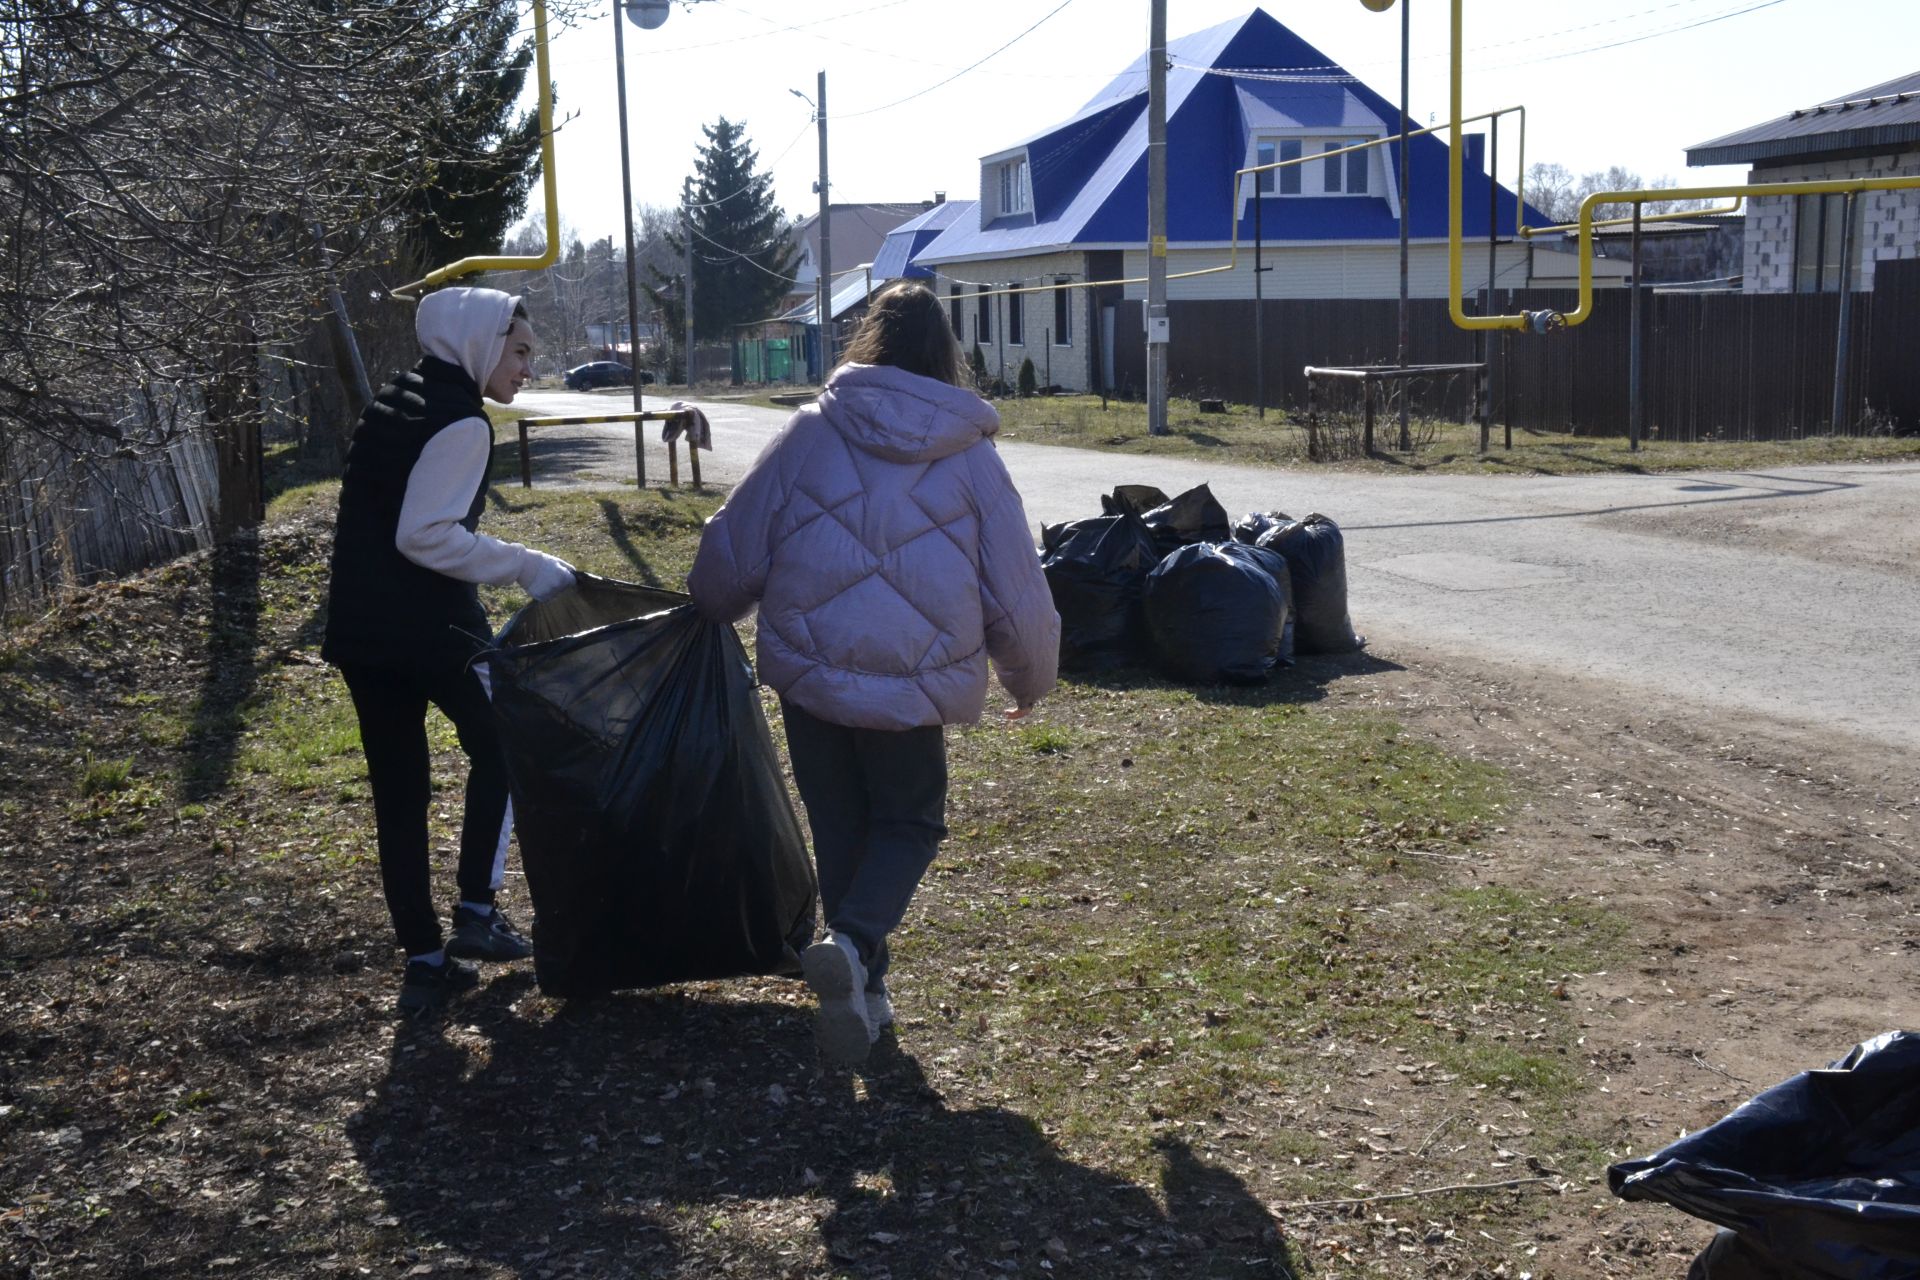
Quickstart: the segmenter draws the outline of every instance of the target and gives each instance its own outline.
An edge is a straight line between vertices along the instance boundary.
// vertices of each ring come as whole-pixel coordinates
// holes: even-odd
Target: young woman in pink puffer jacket
[[[712,619],[735,622],[757,604],[759,676],[780,695],[795,778],[811,828],[828,938],[803,953],[804,972],[820,1003],[815,1031],[825,1055],[857,1063],[893,1016],[887,991],[888,941],[945,834],[945,724],[976,722],[985,708],[989,656],[1019,718],[1054,686],[1060,628],[1020,499],[991,441],[999,426],[996,410],[959,384],[961,353],[936,295],[905,281],[882,292],[816,403],[795,413],[708,522],[688,585],[697,609]]]

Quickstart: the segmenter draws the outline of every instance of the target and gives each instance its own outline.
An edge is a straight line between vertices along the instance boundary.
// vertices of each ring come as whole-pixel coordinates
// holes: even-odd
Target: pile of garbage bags
[[[1349,653],[1364,646],[1349,618],[1343,544],[1338,524],[1318,512],[1298,521],[1278,512],[1248,514],[1234,525],[1205,484],[1171,498],[1152,486],[1124,485],[1102,498],[1103,515],[1043,528],[1043,567],[1062,623],[1061,666],[1065,670],[1094,672],[1149,660],[1179,679],[1194,683],[1260,683],[1300,653]]]
[[[681,593],[581,574],[573,588],[517,612],[487,654],[495,714],[502,731],[521,853],[535,913],[535,979],[547,994],[574,998],[680,981],[798,971],[798,955],[815,932],[816,888],[810,858],[789,798],[746,653],[732,627],[702,619]]]
[[[1860,1044],[1828,1069],[1803,1072],[1753,1098],[1719,1121],[1647,1157],[1615,1164],[1607,1170],[1611,1191],[1625,1200],[1662,1202],[1724,1228],[1687,1273],[1692,1280],[1904,1280],[1920,1274],[1920,1034],[1895,1030]]]

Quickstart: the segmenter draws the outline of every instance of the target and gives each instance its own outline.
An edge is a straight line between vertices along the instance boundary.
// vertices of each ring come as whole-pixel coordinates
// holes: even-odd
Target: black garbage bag
[[[1325,515],[1314,513],[1262,535],[1256,545],[1279,552],[1287,561],[1291,572],[1296,644],[1300,653],[1346,653],[1361,649],[1366,641],[1354,632],[1349,615],[1343,539],[1337,523]]]
[[[1249,557],[1269,574],[1281,591],[1285,613],[1277,659],[1278,666],[1293,666],[1296,654],[1296,622],[1292,595],[1291,570],[1284,556],[1270,549],[1246,545],[1237,541],[1232,544],[1241,547],[1239,554]]]
[[[1152,486],[1120,486],[1102,499],[1103,511],[1108,515],[1130,511],[1139,516],[1153,533],[1157,547],[1163,556],[1182,546],[1202,542],[1223,542],[1231,539],[1232,533],[1227,511],[1212,494],[1208,485],[1202,484],[1171,499]],[[1157,498],[1151,507],[1144,504]]]
[[[1610,1189],[1625,1200],[1662,1202],[1728,1229],[1696,1260],[1695,1274],[1715,1280],[1769,1280],[1815,1276],[1824,1280],[1909,1280],[1920,1273],[1920,1033],[1889,1032],[1859,1045],[1831,1068],[1801,1073],[1746,1102],[1728,1116],[1649,1157],[1615,1164],[1608,1171]]]
[[[573,589],[519,611],[488,653],[495,715],[501,726],[523,861],[535,910],[535,973],[543,992],[568,998],[687,980],[793,972],[814,930],[816,889],[808,853],[788,795],[746,653],[732,627],[700,618],[683,595],[584,575]]]
[[[1152,535],[1136,515],[1122,513],[1044,528],[1042,566],[1061,622],[1060,666],[1068,670],[1103,670],[1132,661],[1144,651],[1145,631],[1140,602],[1146,579],[1159,558]]]
[[[1163,559],[1148,576],[1143,601],[1147,627],[1157,659],[1176,678],[1195,683],[1259,683],[1267,680],[1279,659],[1287,612],[1286,595],[1259,550],[1229,540],[1183,546]]]
[[[1252,512],[1245,515],[1233,526],[1232,533],[1233,540],[1249,545],[1256,544],[1261,536],[1291,522],[1291,517],[1282,512],[1275,511],[1266,513]]]

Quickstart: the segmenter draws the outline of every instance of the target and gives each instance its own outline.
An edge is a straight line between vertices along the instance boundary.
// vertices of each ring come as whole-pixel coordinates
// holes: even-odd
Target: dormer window
[[[1283,168],[1261,172],[1256,185],[1260,196],[1365,195],[1384,190],[1385,185],[1372,170],[1379,147],[1328,155],[1370,141],[1364,137],[1281,136],[1255,139],[1250,163],[1261,166],[1282,162],[1294,162]],[[1326,158],[1301,163],[1304,158],[1322,156]]]
[[[1032,195],[1029,169],[1025,154],[1021,153],[988,161],[984,167],[982,208],[991,211],[991,217],[1030,213],[1032,209]]]

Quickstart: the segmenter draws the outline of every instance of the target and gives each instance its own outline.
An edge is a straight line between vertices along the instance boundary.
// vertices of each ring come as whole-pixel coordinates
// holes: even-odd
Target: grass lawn
[[[1413,454],[1386,450],[1398,427],[1384,416],[1375,426],[1382,452],[1371,459],[1334,464],[1316,463],[1307,458],[1305,432],[1286,411],[1269,409],[1264,422],[1247,405],[1229,404],[1225,414],[1201,414],[1194,400],[1171,401],[1168,436],[1148,436],[1144,404],[1112,400],[1104,410],[1098,397],[1076,395],[997,400],[1004,439],[1146,455],[1193,457],[1239,464],[1306,467],[1334,465],[1342,469],[1447,474],[1523,474],[1548,475],[1675,470],[1742,470],[1768,466],[1920,457],[1920,437],[1814,437],[1779,443],[1723,441],[1686,444],[1649,440],[1638,453],[1629,451],[1625,437],[1596,437],[1514,430],[1512,451],[1502,448],[1504,430],[1495,423],[1490,454],[1479,456],[1477,424],[1422,423],[1434,441]]]
[[[398,1025],[389,1011],[399,971],[372,858],[373,826],[354,721],[340,680],[316,659],[334,488],[311,482],[281,493],[260,538],[82,594],[0,647],[0,704],[17,730],[1,742],[0,985],[0,1204],[14,1257],[43,1274],[401,1275],[739,1277],[1519,1275],[1551,1193],[1603,1174],[1607,1139],[1581,1109],[1592,1087],[1563,984],[1600,963],[1623,924],[1593,908],[1481,883],[1474,866],[1521,796],[1499,771],[1437,750],[1383,715],[1332,706],[1327,690],[1382,669],[1374,658],[1309,659],[1260,690],[1191,689],[1142,673],[1065,684],[1029,722],[952,732],[950,836],[894,946],[899,1032],[857,1076],[821,1071],[810,1048],[804,991],[790,980],[744,978],[569,1005],[539,994],[526,964],[502,970],[437,1024]],[[678,586],[715,498],[663,492],[570,493],[494,489],[482,527],[613,576]],[[452,731],[435,718],[437,887],[450,893],[460,805]],[[1368,1197],[1462,1183],[1493,1188],[1374,1203]],[[487,591],[497,619],[519,598]]]

